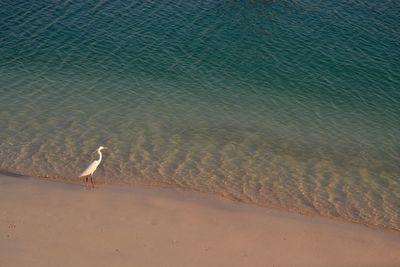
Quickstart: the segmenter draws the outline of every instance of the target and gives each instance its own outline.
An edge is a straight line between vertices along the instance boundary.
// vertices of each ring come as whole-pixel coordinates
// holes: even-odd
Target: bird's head
[[[107,147],[101,146],[96,150],[99,151],[100,151],[104,149],[107,149]]]

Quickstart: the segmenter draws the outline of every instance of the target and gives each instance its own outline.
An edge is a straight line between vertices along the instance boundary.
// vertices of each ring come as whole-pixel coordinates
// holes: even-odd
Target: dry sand
[[[374,230],[361,225],[338,222],[323,218],[305,216],[238,203],[203,194],[166,189],[148,188],[123,188],[111,186],[100,186],[93,191],[84,189],[81,185],[47,181],[30,178],[0,176],[0,266],[169,266],[173,267],[184,266],[359,266],[367,267],[380,266],[400,266],[400,233]]]

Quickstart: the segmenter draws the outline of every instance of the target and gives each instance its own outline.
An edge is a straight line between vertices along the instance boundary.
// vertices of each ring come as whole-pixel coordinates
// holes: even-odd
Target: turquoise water
[[[70,179],[77,176],[85,165],[97,156],[91,153],[101,144],[110,147],[104,154],[104,160],[94,176],[102,182],[131,185],[142,184],[169,186],[214,193],[255,204],[282,208],[400,230],[400,4],[395,1],[159,1],[129,2],[125,1],[71,1],[66,2],[38,1],[0,1],[0,169],[34,175]]]

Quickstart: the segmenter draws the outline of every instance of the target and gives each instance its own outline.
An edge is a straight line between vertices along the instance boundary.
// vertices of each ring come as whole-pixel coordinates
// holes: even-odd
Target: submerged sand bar
[[[101,186],[92,191],[84,189],[81,185],[47,181],[30,178],[9,177],[2,175],[0,179],[0,266],[197,266],[368,266],[400,266],[400,233],[376,230],[360,225],[338,222],[323,218],[305,216],[233,202],[215,197],[197,193],[144,187],[126,188],[111,186]]]

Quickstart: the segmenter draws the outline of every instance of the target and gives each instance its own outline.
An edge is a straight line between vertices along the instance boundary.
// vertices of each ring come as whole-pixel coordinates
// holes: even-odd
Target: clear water
[[[95,176],[104,183],[165,185],[220,194],[247,202],[299,211],[400,230],[400,5],[398,1],[285,1],[146,1],[129,3],[125,1],[3,1],[0,6],[0,169],[28,174],[64,178],[77,176],[85,165],[97,156],[91,153],[101,144],[109,147]]]

